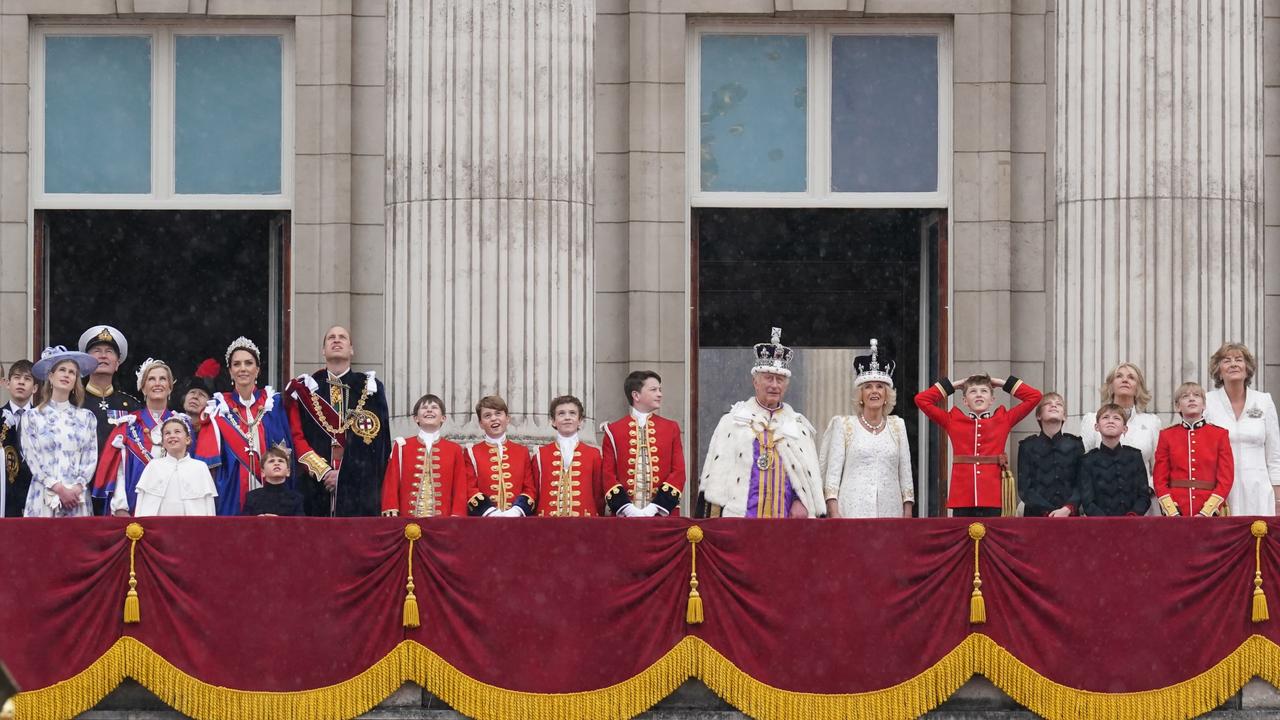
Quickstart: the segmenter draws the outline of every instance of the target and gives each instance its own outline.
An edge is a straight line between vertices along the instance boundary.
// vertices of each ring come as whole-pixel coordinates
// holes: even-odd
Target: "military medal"
[[[4,446],[5,465],[8,483],[12,484],[16,481],[20,468],[20,462],[17,450],[12,446]]]
[[[381,430],[381,423],[376,414],[370,411],[358,408],[349,414],[349,427],[352,432],[363,439],[366,445],[371,444]]]
[[[756,461],[756,465],[759,470],[764,471],[768,470],[772,464],[771,457],[767,452],[760,455]]]

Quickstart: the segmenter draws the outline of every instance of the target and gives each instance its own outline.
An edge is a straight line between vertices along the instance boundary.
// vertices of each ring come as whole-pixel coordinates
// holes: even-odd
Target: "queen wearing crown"
[[[702,500],[699,504],[704,514],[710,516],[776,518],[818,517],[825,514],[822,483],[815,443],[816,431],[808,420],[783,401],[792,373],[789,367],[795,352],[781,343],[781,329],[773,328],[770,342],[755,345],[755,361],[751,371],[754,397],[737,403],[721,418],[712,437],[700,481]]]
[[[821,454],[827,511],[830,517],[864,518],[869,517],[911,517],[914,503],[914,488],[909,444],[903,419],[892,414],[897,399],[892,377],[895,364],[879,347],[876,339],[871,339],[871,354],[854,358],[854,415],[833,417],[823,437]]]
[[[209,402],[203,417],[209,421],[200,428],[194,456],[210,466],[217,489],[217,514],[223,516],[240,514],[248,492],[262,486],[263,457],[269,447],[282,443],[291,449],[291,436],[287,412],[279,394],[270,386],[258,389],[257,380],[261,369],[259,348],[250,340],[241,336],[231,343],[226,352],[225,359],[235,388],[230,392],[217,393]]]

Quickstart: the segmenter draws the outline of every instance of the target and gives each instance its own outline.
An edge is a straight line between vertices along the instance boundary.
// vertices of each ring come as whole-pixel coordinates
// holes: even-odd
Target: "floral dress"
[[[92,514],[90,487],[97,460],[97,422],[92,412],[65,402],[51,401],[28,412],[21,425],[23,454],[32,472],[32,482],[27,496],[24,515],[28,517],[51,517],[88,516]],[[51,489],[59,482],[83,494],[81,504],[70,510],[63,508],[59,496]]]

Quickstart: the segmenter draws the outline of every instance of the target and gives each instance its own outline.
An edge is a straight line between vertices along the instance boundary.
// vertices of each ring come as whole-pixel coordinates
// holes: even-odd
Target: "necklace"
[[[776,453],[775,448],[777,440],[777,436],[769,437],[768,429],[757,434],[757,439],[760,450],[756,463],[757,468],[761,471],[767,471],[772,467]]]
[[[346,418],[340,419],[339,426],[334,428],[326,419],[320,405],[320,400],[314,392],[310,395],[311,404],[314,411],[313,416],[325,432],[336,438],[344,434],[349,429],[364,440],[366,445],[371,444],[378,434],[381,428],[381,420],[372,412],[364,409],[369,393],[367,385],[362,391],[355,408],[348,413]]]
[[[875,425],[869,423],[862,414],[858,414],[858,418],[860,422],[867,431],[873,434],[877,434],[884,429],[887,423],[887,417],[882,417],[879,423]]]

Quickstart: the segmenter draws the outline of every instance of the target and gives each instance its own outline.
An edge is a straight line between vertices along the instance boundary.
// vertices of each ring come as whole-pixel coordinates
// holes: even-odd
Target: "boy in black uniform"
[[[1024,504],[1023,515],[1027,517],[1067,517],[1077,512],[1080,501],[1077,477],[1079,463],[1085,451],[1080,436],[1061,432],[1066,418],[1064,398],[1056,392],[1045,393],[1036,410],[1036,417],[1041,429],[1040,433],[1022,440],[1019,444],[1017,471],[1018,492]]]
[[[1145,465],[1140,450],[1119,444],[1127,425],[1126,411],[1115,403],[1107,403],[1097,411],[1095,427],[1101,438],[1100,446],[1085,454],[1081,460],[1078,474],[1081,497],[1081,513],[1088,516],[1140,516],[1145,514],[1150,506],[1151,491],[1147,481]]]
[[[251,491],[247,494],[241,514],[245,516],[263,515],[270,516],[304,516],[303,499],[300,493],[287,487],[285,483],[290,475],[291,455],[288,449],[281,445],[268,447],[263,460],[263,487]]]
[[[37,387],[32,371],[32,363],[27,360],[19,360],[10,367],[7,380],[10,399],[0,410],[0,443],[3,447],[3,460],[5,464],[4,517],[22,517],[31,479],[31,471],[22,453],[20,438],[20,429],[23,416],[33,408],[33,396]]]

